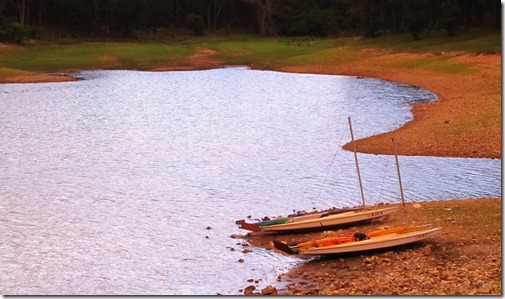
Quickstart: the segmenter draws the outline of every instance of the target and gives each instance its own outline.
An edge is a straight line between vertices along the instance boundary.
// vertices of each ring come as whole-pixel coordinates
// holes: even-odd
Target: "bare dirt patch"
[[[224,63],[221,61],[212,57],[212,56],[216,54],[216,51],[207,48],[199,47],[195,47],[195,53],[189,56],[182,62],[180,66],[169,66],[157,67],[150,70],[155,71],[173,71],[196,70],[201,70],[219,68],[223,67]]]
[[[0,79],[0,83],[37,83],[58,82],[65,82],[74,81],[78,80],[74,78],[69,76],[58,75],[38,74],[34,73],[30,75],[15,76],[7,78],[4,78]]]

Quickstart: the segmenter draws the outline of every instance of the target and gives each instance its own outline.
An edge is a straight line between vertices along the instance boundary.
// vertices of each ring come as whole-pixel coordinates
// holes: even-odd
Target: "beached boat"
[[[393,247],[417,242],[437,235],[441,232],[442,228],[434,228],[429,225],[421,226],[409,226],[408,228],[405,226],[373,231],[369,233],[365,233],[345,234],[340,236],[321,239],[290,245],[278,241],[274,241],[274,245],[277,249],[289,254],[314,255],[319,255],[336,254],[365,251]]]
[[[356,147],[354,146],[354,154],[357,173],[362,201],[362,207],[351,209],[340,209],[324,213],[313,213],[300,216],[286,217],[281,217],[271,220],[252,223],[248,223],[243,220],[236,222],[241,228],[252,231],[265,231],[276,232],[323,228],[360,222],[371,220],[386,216],[398,211],[401,207],[368,208],[366,207],[357,156]],[[348,122],[351,135],[351,139],[354,145],[354,138],[350,116]]]
[[[397,168],[402,205],[404,209],[405,222],[405,226],[396,227],[388,229],[378,230],[367,233],[358,232],[354,234],[347,234],[339,236],[309,241],[290,245],[278,241],[274,241],[274,246],[278,249],[289,254],[316,255],[337,254],[363,251],[393,247],[417,242],[437,235],[441,232],[442,228],[438,227],[434,228],[430,225],[412,226],[409,225],[408,216],[406,209],[397,154],[396,151],[396,145],[393,138],[394,152]]]
[[[252,231],[258,231],[262,230],[262,228],[274,225],[286,224],[295,222],[299,222],[317,219],[326,217],[337,214],[344,213],[352,211],[358,211],[362,208],[349,208],[347,209],[333,209],[323,212],[316,212],[306,213],[300,212],[294,215],[291,215],[287,217],[279,217],[272,219],[261,221],[253,223],[246,223],[245,220],[241,220],[237,221],[241,228],[246,229]]]
[[[344,211],[339,213],[316,217],[310,214],[305,216],[289,217],[271,220],[272,224],[266,225],[263,223],[241,223],[241,228],[253,231],[270,231],[275,232],[301,230],[319,228],[324,228],[358,222],[367,221],[389,215],[400,210],[400,206],[393,206],[389,207],[366,210],[358,210]],[[279,224],[277,221],[284,222]]]

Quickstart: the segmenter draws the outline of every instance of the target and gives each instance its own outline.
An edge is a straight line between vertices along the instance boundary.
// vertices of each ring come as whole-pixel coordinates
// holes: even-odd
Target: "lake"
[[[351,116],[355,139],[392,130],[411,120],[410,103],[436,101],[436,95],[414,86],[374,79],[341,76],[298,74],[250,70],[243,66],[213,70],[176,72],[84,71],[75,75],[84,80],[72,82],[35,84],[2,84],[0,90],[0,205],[1,211],[0,294],[12,295],[235,295],[253,279],[259,288],[275,283],[276,278],[301,260],[259,248],[243,254],[242,240],[230,238],[231,234],[246,234],[235,225],[235,220],[288,214],[294,211],[359,205],[361,201],[353,154],[340,148],[350,140],[347,118]],[[406,202],[501,196],[501,160],[399,156]],[[400,200],[394,156],[358,154],[366,201],[370,206],[381,202],[396,203]]]

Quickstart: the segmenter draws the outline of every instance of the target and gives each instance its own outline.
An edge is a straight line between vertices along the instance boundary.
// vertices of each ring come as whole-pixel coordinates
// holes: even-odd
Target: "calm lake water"
[[[361,201],[352,153],[339,149],[350,140],[347,117],[352,117],[355,139],[397,128],[412,118],[409,103],[433,101],[436,96],[419,88],[380,80],[338,76],[293,74],[235,68],[179,72],[97,71],[81,72],[82,81],[62,83],[0,85],[0,233],[0,293],[6,295],[147,295],[238,294],[253,278],[258,289],[274,283],[276,278],[301,260],[254,247],[251,253],[244,254],[240,239],[231,239],[230,235],[247,233],[236,227],[235,220],[251,215],[255,218],[288,214],[295,210],[307,210],[359,205]],[[501,196],[501,160],[400,156],[404,191],[407,202],[462,198]],[[358,154],[367,204],[400,202],[394,157]]]

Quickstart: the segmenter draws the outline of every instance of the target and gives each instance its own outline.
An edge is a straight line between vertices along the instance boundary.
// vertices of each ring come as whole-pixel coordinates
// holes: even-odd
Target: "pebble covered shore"
[[[501,198],[488,199],[445,200],[407,204],[407,210],[412,225],[429,224],[443,228],[442,233],[437,236],[420,242],[391,249],[378,250],[367,252],[307,259],[300,256],[300,264],[289,272],[277,278],[286,286],[278,289],[273,286],[267,292],[283,295],[501,295]],[[248,245],[274,250],[280,254],[273,246],[273,240],[297,242],[359,231],[368,231],[402,224],[403,216],[399,212],[387,218],[375,223],[357,224],[349,227],[332,230],[294,234],[277,234],[258,232],[248,232],[243,237]],[[261,294],[262,290],[249,283],[244,289],[244,294]]]

